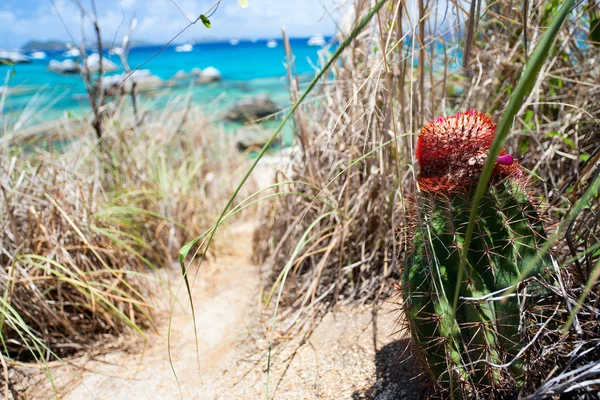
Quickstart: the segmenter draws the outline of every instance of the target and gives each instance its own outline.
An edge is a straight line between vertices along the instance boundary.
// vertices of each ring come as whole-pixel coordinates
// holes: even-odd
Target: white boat
[[[269,40],[267,43],[267,47],[269,48],[273,48],[277,47],[277,41],[273,40]]]
[[[123,54],[123,49],[120,47],[114,47],[109,50],[109,55],[119,55]]]
[[[308,42],[307,42],[309,46],[316,46],[320,47],[324,46],[326,42],[324,37],[322,36],[324,35],[316,35],[314,36],[309,38]]]
[[[46,53],[42,51],[38,51],[31,53],[30,57],[32,58],[30,59],[41,60],[46,58]]]
[[[191,52],[193,49],[193,45],[188,43],[182,45],[176,46],[175,51],[178,52]]]
[[[63,53],[62,56],[65,57],[80,57],[81,55],[80,50],[76,48],[70,48],[70,49]]]
[[[239,40],[237,39],[233,39],[229,40],[229,42],[231,45],[235,45],[239,44]]]

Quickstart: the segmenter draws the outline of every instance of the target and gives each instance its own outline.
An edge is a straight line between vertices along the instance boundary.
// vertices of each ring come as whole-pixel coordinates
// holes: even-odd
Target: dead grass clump
[[[35,166],[22,159],[4,157],[0,163],[0,180],[2,187],[0,202],[3,212],[0,217],[0,228],[2,232],[0,263],[0,289],[2,293],[2,304],[0,316],[3,352],[10,359],[33,361],[66,356],[88,345],[100,334],[122,332],[128,325],[138,329],[150,323],[150,307],[145,301],[151,286],[140,273],[144,271],[142,260],[110,236],[120,231],[95,217],[99,207],[93,180],[68,172],[68,166],[60,163],[43,163]]]
[[[176,260],[180,248],[193,238],[199,236],[212,226],[220,208],[233,190],[235,176],[243,172],[248,161],[235,150],[232,140],[205,118],[197,106],[185,107],[186,99],[174,99],[169,108],[152,116],[146,114],[142,123],[129,118],[123,109],[111,117],[110,125],[112,129],[105,131],[101,147],[87,146],[81,151],[68,155],[79,169],[98,176],[109,200],[103,207],[102,215],[119,221],[137,230],[145,245],[139,249],[141,255],[162,265],[170,265]]]
[[[510,154],[519,156],[520,162],[544,178],[557,190],[563,194],[578,176],[591,155],[597,151],[600,135],[600,49],[589,42],[589,24],[590,4],[575,9],[560,30],[556,43],[537,80],[530,95],[526,99],[514,124],[506,147]],[[481,18],[478,39],[474,43],[470,72],[473,76],[468,83],[464,101],[465,105],[486,111],[490,114],[499,117],[503,111],[535,44],[552,20],[556,6],[552,2],[540,1],[529,2],[527,20],[522,19],[523,7],[500,1],[490,5],[485,16]]]
[[[381,284],[388,278],[398,276],[395,261],[394,227],[402,222],[394,217],[395,204],[403,177],[398,179],[400,169],[404,172],[410,159],[410,137],[398,135],[395,140],[391,132],[400,131],[403,122],[399,116],[401,107],[393,103],[387,85],[394,75],[383,60],[381,48],[396,56],[400,52],[395,45],[397,26],[374,22],[364,29],[331,68],[331,80],[323,82],[313,102],[296,116],[296,131],[300,133],[298,156],[289,169],[278,175],[278,196],[268,206],[261,227],[255,234],[255,261],[267,265],[268,284],[281,281],[282,270],[289,269],[282,300],[285,315],[305,316],[319,314],[328,310],[339,301],[367,301],[386,289]],[[357,1],[355,22],[370,10],[370,1]],[[400,10],[395,6],[381,11],[382,19],[389,22]]]
[[[597,322],[600,318],[600,282],[600,202],[597,194],[600,172],[600,164],[587,162],[575,184],[569,184],[572,192],[566,199],[579,199],[596,184],[596,196],[573,218],[562,223],[567,225],[564,234],[555,246],[555,252],[559,257],[561,264],[560,275],[565,291],[557,294],[565,299],[565,305],[556,318],[557,322],[552,328],[546,328],[539,341],[542,350],[537,357],[530,359],[529,380],[531,384],[529,390],[530,398],[555,398],[559,396],[570,396],[586,398],[600,391],[598,380],[600,373],[600,326]]]
[[[439,115],[446,115],[475,108],[499,120],[533,50],[561,2],[494,2],[465,8],[464,2],[418,2],[415,8],[391,1],[333,65],[330,80],[323,83],[312,105],[306,106],[296,120],[300,146],[298,158],[279,177],[278,195],[270,204],[255,238],[257,262],[266,262],[269,282],[284,286],[282,298],[285,335],[295,322],[318,321],[310,318],[325,312],[340,300],[365,301],[386,292],[385,279],[396,277],[404,259],[404,250],[410,248],[407,198],[416,198],[414,148],[416,133],[424,123]],[[522,104],[506,144],[507,151],[545,183],[541,203],[548,204],[545,217],[560,226],[598,170],[600,130],[600,51],[588,41],[591,7],[598,7],[595,2],[581,4],[569,15],[531,91]],[[566,231],[559,232],[560,240],[554,245],[567,298],[559,307],[554,320],[563,327],[588,284],[588,293],[569,334],[550,328],[533,337],[542,355],[529,361],[531,375],[524,396],[543,389],[550,394],[568,390],[584,392],[597,386],[598,364],[591,363],[598,352],[598,278],[598,212],[596,195],[574,223],[570,240]],[[371,2],[355,1],[355,23],[371,8]],[[474,35],[462,35],[473,25]],[[396,232],[402,232],[396,244],[393,239]],[[469,47],[468,59],[462,50]],[[586,183],[577,183],[586,174]],[[565,298],[562,289],[556,295]]]
[[[149,297],[156,285],[150,269],[173,266],[180,248],[191,238],[210,228],[214,217],[231,191],[238,170],[243,170],[246,160],[234,150],[233,143],[217,130],[193,107],[178,107],[174,99],[171,108],[134,118],[123,108],[116,109],[104,122],[105,131],[101,141],[85,139],[93,136],[90,125],[82,124],[79,140],[74,140],[60,152],[47,152],[43,136],[27,143],[32,152],[22,152],[19,147],[5,147],[5,156],[0,161],[0,233],[0,277],[1,302],[0,327],[3,351],[9,361],[43,361],[67,356],[94,343],[100,334],[116,335],[130,328],[139,331],[152,325],[152,308]]]

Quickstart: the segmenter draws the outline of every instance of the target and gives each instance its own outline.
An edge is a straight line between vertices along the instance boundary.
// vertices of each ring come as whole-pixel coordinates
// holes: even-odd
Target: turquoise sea
[[[284,46],[281,40],[277,40],[277,47],[267,47],[267,40],[241,41],[235,45],[228,42],[204,43],[195,43],[192,52],[176,52],[176,45],[168,46],[157,55],[163,46],[156,45],[133,48],[129,56],[129,65],[133,68],[147,69],[165,81],[172,80],[171,86],[158,92],[142,95],[140,101],[151,107],[164,107],[175,97],[190,93],[190,79],[173,80],[174,75],[179,71],[190,72],[194,68],[203,69],[210,66],[219,69],[223,78],[221,82],[204,85],[192,85],[193,102],[205,106],[207,116],[215,115],[240,98],[267,93],[276,102],[284,106],[289,105],[286,74]],[[63,53],[46,52],[47,58],[30,63],[12,66],[0,65],[1,82],[11,75],[8,86],[10,90],[5,102],[3,118],[15,121],[27,110],[27,127],[65,116],[84,116],[89,113],[83,81],[79,75],[63,75],[46,70],[50,60],[64,61]],[[306,38],[291,39],[297,73],[309,77],[314,74],[319,63],[319,47],[309,46]],[[119,57],[106,52],[105,56],[121,68],[106,75],[119,74],[123,72]]]

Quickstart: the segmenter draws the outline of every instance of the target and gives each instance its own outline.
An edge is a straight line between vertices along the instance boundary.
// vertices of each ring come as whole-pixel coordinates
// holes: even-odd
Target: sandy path
[[[259,323],[259,270],[250,263],[252,226],[246,223],[232,228],[229,234],[229,251],[219,257],[215,264],[206,266],[199,276],[193,291],[199,339],[200,370],[199,374],[192,317],[187,307],[177,307],[173,316],[171,335],[172,362],[179,381],[179,387],[169,363],[167,342],[168,310],[164,311],[159,319],[159,334],[148,334],[148,342],[133,338],[138,343],[127,351],[118,350],[85,362],[74,361],[85,369],[80,379],[73,379],[62,367],[53,370],[61,399],[265,399],[267,341]],[[273,357],[270,398],[281,399],[314,399],[375,398],[379,400],[401,398],[416,399],[420,389],[414,378],[414,370],[409,361],[399,366],[397,361],[407,357],[406,348],[407,342],[402,334],[397,333],[397,305],[383,305],[377,315],[377,331],[373,331],[372,307],[343,307],[325,317],[312,336],[299,347],[299,340],[293,340]],[[34,398],[52,398],[49,388],[38,385]],[[177,273],[173,271],[173,287],[177,287]],[[185,306],[187,297],[182,293],[179,297]]]

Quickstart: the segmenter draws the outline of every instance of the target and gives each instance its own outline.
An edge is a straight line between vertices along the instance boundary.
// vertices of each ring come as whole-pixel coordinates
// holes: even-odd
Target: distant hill
[[[24,51],[62,51],[67,49],[66,42],[55,40],[42,41],[36,40],[31,40],[23,45],[21,48]]]
[[[59,52],[67,50],[67,43],[62,41],[56,40],[41,41],[37,40],[32,40],[21,46],[21,50],[25,52],[38,51],[52,51]],[[132,40],[131,47],[145,46],[149,44],[148,42],[141,40]],[[103,48],[107,49],[111,47],[111,42],[103,43]],[[120,46],[120,41],[116,41],[113,46]]]

